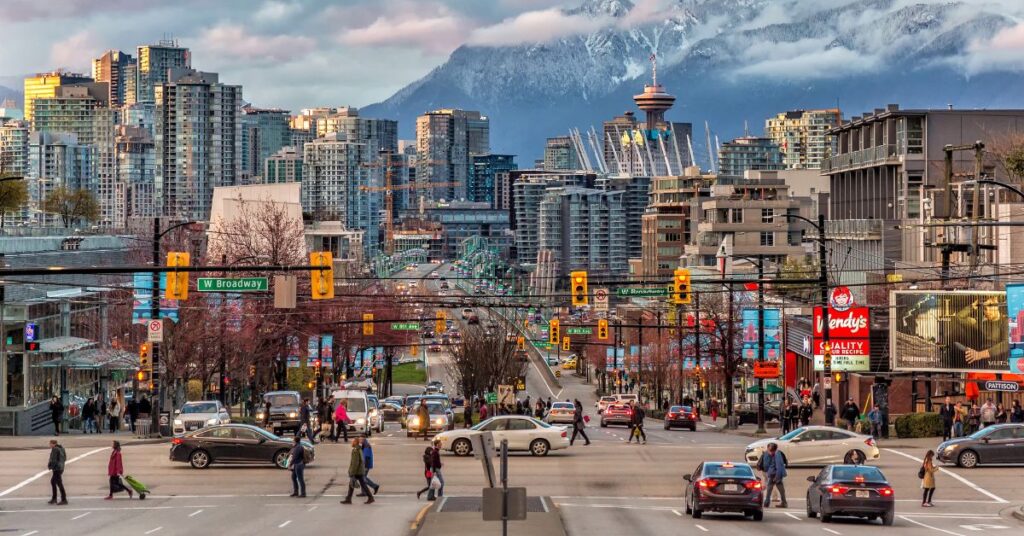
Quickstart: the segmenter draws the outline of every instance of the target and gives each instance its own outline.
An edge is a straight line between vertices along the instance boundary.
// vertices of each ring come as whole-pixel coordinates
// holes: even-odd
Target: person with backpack
[[[288,467],[291,473],[291,479],[293,487],[293,491],[290,497],[306,497],[306,484],[304,478],[304,472],[306,457],[306,453],[301,441],[301,435],[297,434],[293,439],[293,447],[289,450]]]
[[[922,507],[933,507],[932,500],[936,486],[935,474],[938,470],[934,463],[934,451],[928,450],[918,473],[918,477],[922,480],[921,487],[923,490],[922,503]]]
[[[785,457],[774,442],[768,445],[768,451],[764,459],[764,467],[767,483],[767,488],[765,492],[764,508],[770,507],[772,490],[778,489],[781,499],[780,508],[788,508],[784,484],[784,480],[787,474]]]

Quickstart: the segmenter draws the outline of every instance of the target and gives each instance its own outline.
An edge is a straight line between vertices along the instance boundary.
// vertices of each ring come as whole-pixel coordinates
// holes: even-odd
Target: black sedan
[[[699,419],[698,415],[691,406],[671,406],[665,416],[664,425],[664,429],[668,430],[674,427],[688,428],[692,431],[696,431],[696,424]]]
[[[758,421],[758,403],[738,403],[734,405],[734,412],[739,420],[739,424],[745,424],[750,423],[755,425]],[[778,406],[774,406],[770,404],[766,404],[765,409],[765,421],[779,420],[779,411]]]
[[[979,465],[988,464],[1024,464],[1024,424],[1016,423],[1012,424],[1002,424],[986,427],[966,437],[949,440],[940,444],[936,452],[938,460],[947,463],[952,463],[965,468],[973,468]]]
[[[823,523],[830,522],[833,516],[848,516],[865,518],[872,521],[881,517],[882,525],[893,525],[895,511],[894,490],[878,467],[861,465],[831,465],[823,468],[818,475],[808,477],[810,484],[806,496],[806,511],[809,518],[820,516]]]
[[[686,513],[691,514],[693,518],[700,518],[704,512],[739,512],[758,521],[763,520],[763,484],[756,476],[751,466],[745,463],[719,462],[702,462],[692,474],[683,475],[687,482],[684,495]]]
[[[205,428],[171,439],[170,461],[187,462],[195,469],[206,469],[213,463],[269,463],[283,469],[287,466],[288,454],[293,445],[293,440],[279,437],[255,426],[240,424],[227,424]],[[312,461],[314,457],[314,446],[303,439],[302,443],[307,453],[306,458]]]

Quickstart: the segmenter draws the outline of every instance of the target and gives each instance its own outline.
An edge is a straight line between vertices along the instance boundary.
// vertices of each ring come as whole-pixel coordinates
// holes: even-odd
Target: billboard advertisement
[[[829,339],[832,352],[832,362],[831,369],[835,371],[866,372],[870,371],[870,310],[866,307],[852,307],[852,300],[845,302],[848,306],[837,305],[834,292],[828,315]],[[815,371],[824,371],[824,317],[821,307],[815,307],[812,320],[814,368]],[[836,290],[843,289],[839,286]]]
[[[895,291],[890,294],[891,309],[890,346],[892,369],[897,371],[990,372],[1009,372],[1010,332],[1007,311],[1007,296],[1005,292],[982,291]]]
[[[775,308],[767,308],[763,309],[765,331],[764,339],[763,360],[777,360],[781,358],[780,331],[781,310]],[[758,359],[758,342],[759,310],[755,308],[746,308],[741,311],[742,357],[749,360]]]
[[[1006,288],[1007,310],[1009,341],[1010,348],[1009,353],[1008,371],[1017,374],[1024,374],[1024,284],[1007,284]]]
[[[864,372],[870,371],[870,339],[830,339],[832,358],[831,371]],[[824,371],[824,341],[820,339],[814,339],[814,371]]]
[[[855,307],[840,311],[830,306],[829,311],[829,338],[868,338],[870,330],[869,321],[869,309],[865,307]],[[813,337],[822,339],[824,335],[824,318],[821,307],[815,307],[813,313]]]

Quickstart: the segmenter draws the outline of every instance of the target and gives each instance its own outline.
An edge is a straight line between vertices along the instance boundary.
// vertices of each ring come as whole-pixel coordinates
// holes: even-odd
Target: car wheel
[[[550,447],[549,443],[545,440],[541,439],[537,439],[532,441],[530,445],[530,451],[533,456],[545,456],[548,454]]]
[[[696,432],[696,425],[694,425],[690,427],[690,431],[692,432]]]
[[[609,425],[602,419],[600,423],[600,426],[604,428],[605,428]]]
[[[973,468],[977,466],[980,461],[976,452],[972,450],[964,450],[957,458],[957,465],[966,468]]]
[[[689,515],[692,513],[692,509],[690,505],[690,501],[689,500],[685,500],[684,511],[685,509],[685,514]]]
[[[817,517],[817,513],[813,509],[809,496],[807,497],[806,504],[806,513],[807,517],[812,519]]]
[[[895,513],[893,509],[884,513],[881,518],[882,520],[882,524],[886,526],[890,526],[894,524]]]
[[[763,510],[755,510],[752,517],[754,521],[762,521],[764,516],[764,514]]]
[[[276,452],[272,460],[275,465],[276,466],[281,469],[287,469],[287,462],[289,454],[288,450],[283,449]]]
[[[694,519],[700,519],[702,516],[702,510],[698,509],[695,504],[691,507],[691,517]]]
[[[455,455],[460,456],[468,456],[472,451],[472,447],[470,441],[466,439],[458,439],[453,443],[452,447],[452,451]]]
[[[670,426],[666,423],[664,426],[665,431],[666,430],[670,430]]]
[[[200,469],[204,469],[208,468],[211,462],[209,454],[204,450],[200,449],[192,452],[189,458],[190,464],[193,468]]]
[[[854,456],[856,455],[862,462],[866,462],[867,458],[864,452],[858,449],[854,449],[847,452],[844,457],[844,464],[849,465],[854,464]]]

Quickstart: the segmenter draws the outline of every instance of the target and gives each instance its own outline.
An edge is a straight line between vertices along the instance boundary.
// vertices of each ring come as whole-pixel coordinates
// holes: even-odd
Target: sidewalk
[[[117,433],[87,434],[77,433],[63,434],[59,436],[47,435],[21,436],[0,437],[0,451],[43,449],[48,449],[50,439],[56,439],[66,448],[93,448],[110,446],[112,441],[116,440],[121,442],[122,446],[153,444],[168,442],[171,438],[138,438],[129,431]]]

